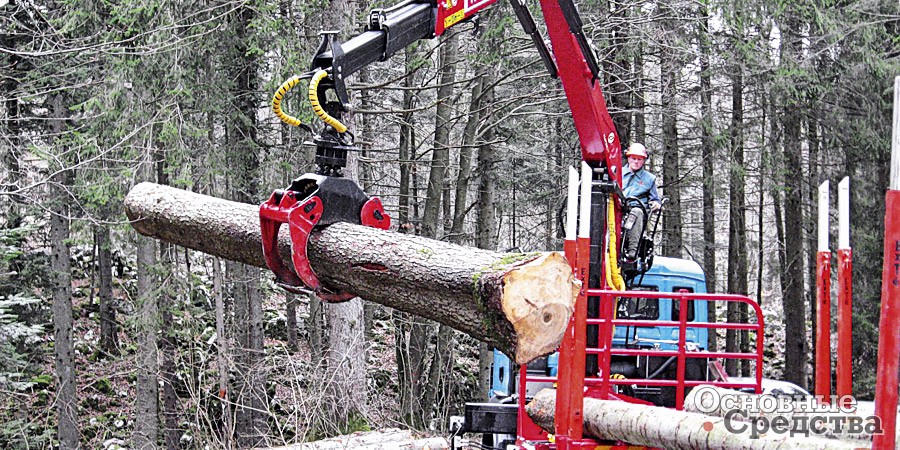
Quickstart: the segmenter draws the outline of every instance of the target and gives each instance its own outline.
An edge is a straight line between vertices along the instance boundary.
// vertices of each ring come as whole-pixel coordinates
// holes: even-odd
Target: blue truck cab
[[[629,290],[661,292],[678,292],[682,290],[693,293],[706,293],[705,275],[696,261],[656,256],[650,270],[642,277],[638,276]],[[646,348],[655,348],[663,350],[677,350],[678,328],[665,326],[647,327],[633,327],[617,326],[613,338],[613,347]],[[679,321],[679,304],[670,299],[624,298],[618,304],[617,317],[621,319]],[[663,358],[614,357],[611,371],[632,378],[660,377],[669,378],[675,365]],[[508,396],[515,391],[517,374],[514,363],[504,354],[495,349],[492,370],[492,381],[489,398]],[[557,373],[559,354],[555,353],[528,366],[528,371],[553,376]],[[686,335],[689,349],[706,350],[708,332],[707,328],[689,327]],[[688,301],[687,322],[707,322],[708,305],[706,301]],[[659,388],[635,393],[659,404],[669,403],[669,399],[657,401],[653,399],[660,396]],[[706,377],[706,368],[698,366],[688,370],[696,377]]]

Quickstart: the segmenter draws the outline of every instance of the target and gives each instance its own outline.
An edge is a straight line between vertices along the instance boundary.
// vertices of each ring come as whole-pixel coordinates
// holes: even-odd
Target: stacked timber
[[[627,403],[620,401],[585,398],[583,410],[585,436],[602,440],[623,442],[633,445],[673,450],[735,449],[758,450],[789,449],[794,450],[852,450],[860,447],[859,443],[818,437],[792,436],[788,434],[751,436],[751,428],[732,427],[727,424],[725,418],[658,407]],[[553,389],[544,389],[526,407],[526,412],[538,426],[549,432],[553,431],[556,393]]]

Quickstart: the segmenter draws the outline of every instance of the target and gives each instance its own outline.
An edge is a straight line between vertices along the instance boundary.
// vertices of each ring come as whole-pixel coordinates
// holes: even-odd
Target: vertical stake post
[[[852,289],[852,250],[850,244],[850,184],[849,177],[845,177],[838,186],[839,233],[837,257],[838,263],[838,315],[837,324],[838,330],[836,372],[836,392],[838,396],[852,395]]]
[[[560,445],[564,447],[567,441],[570,419],[570,414],[572,365],[574,349],[575,331],[577,324],[576,315],[573,314],[562,340],[559,351],[557,393],[555,417],[555,434],[563,438]],[[564,247],[565,255],[577,276],[578,255],[577,242],[578,210],[579,192],[579,171],[569,166],[568,183],[567,211]],[[580,294],[577,301],[582,301]]]
[[[898,400],[898,366],[900,366],[900,265],[895,261],[900,261],[900,214],[892,213],[900,210],[900,75],[894,81],[894,96],[891,171],[889,190],[886,194],[885,227],[882,285],[881,309],[877,363],[877,378],[875,402],[875,413],[880,419],[884,433],[873,437],[873,449],[890,449],[895,447],[896,424]]]
[[[818,226],[817,279],[817,289],[816,293],[817,305],[815,372],[815,395],[827,401],[831,393],[831,350],[830,346],[831,334],[831,254],[829,248],[829,183],[826,179],[818,188],[818,213],[819,217]]]

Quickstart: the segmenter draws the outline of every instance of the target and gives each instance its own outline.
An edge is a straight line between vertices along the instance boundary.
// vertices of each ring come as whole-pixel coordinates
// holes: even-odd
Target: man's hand
[[[661,203],[657,201],[650,201],[649,204],[651,211],[658,211],[661,207]]]

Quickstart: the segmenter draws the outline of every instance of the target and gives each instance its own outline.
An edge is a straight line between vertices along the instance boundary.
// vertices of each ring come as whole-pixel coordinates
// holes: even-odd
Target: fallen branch
[[[525,363],[554,351],[559,344],[572,312],[578,286],[564,257],[559,252],[528,254],[506,254],[460,246],[411,235],[342,223],[312,233],[307,246],[311,266],[327,287],[352,293],[371,301],[443,323],[512,355],[518,363]],[[133,188],[125,200],[126,213],[134,228],[141,234],[220,257],[264,268],[257,206],[233,202],[152,183],[141,183]],[[284,225],[280,239],[280,252],[290,268],[290,241]]]

